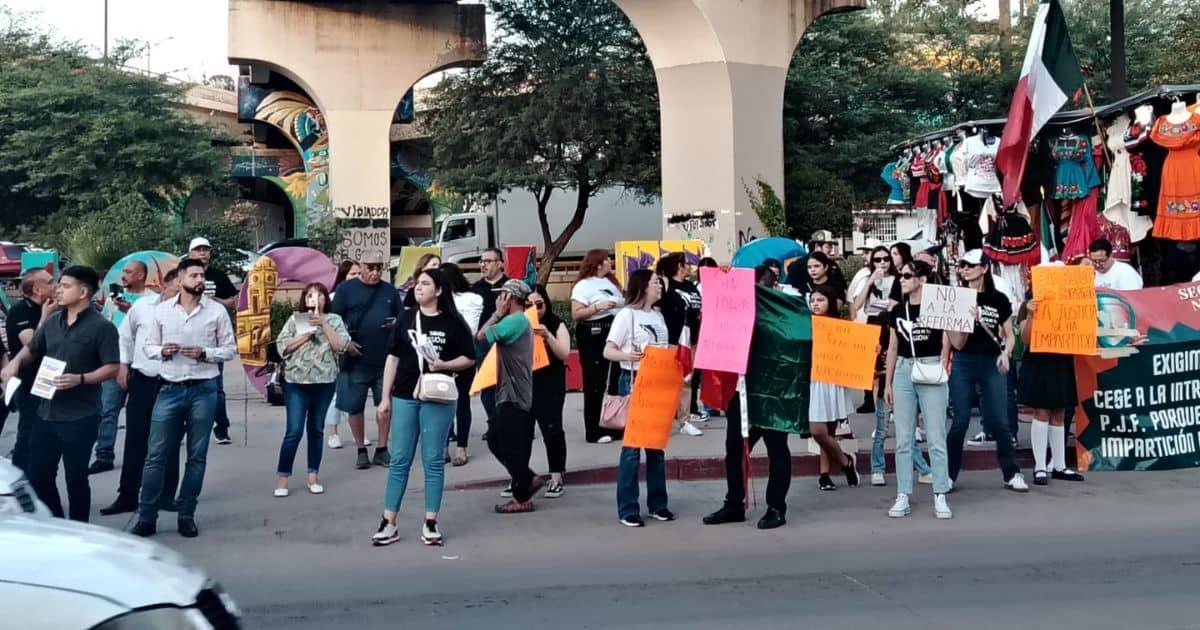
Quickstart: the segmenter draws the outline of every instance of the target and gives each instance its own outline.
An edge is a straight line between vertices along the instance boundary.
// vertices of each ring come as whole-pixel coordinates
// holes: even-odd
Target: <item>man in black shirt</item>
[[[40,419],[34,426],[29,478],[34,490],[55,516],[64,517],[64,512],[56,484],[56,475],[60,458],[63,463],[69,500],[69,515],[72,520],[87,522],[90,514],[90,487],[88,481],[88,464],[97,433],[100,411],[100,383],[116,376],[120,362],[118,336],[115,327],[92,308],[91,301],[98,288],[100,278],[96,271],[88,267],[74,266],[66,269],[56,291],[56,301],[60,307],[36,331],[27,345],[0,374],[0,381],[6,382],[15,376],[24,364],[41,365],[47,358],[63,362],[62,372],[50,380],[52,391],[39,404]]]
[[[22,298],[10,309],[6,322],[9,358],[14,358],[32,338],[42,318],[44,306],[48,302],[53,303],[53,288],[51,275],[43,269],[36,269],[25,272],[21,282]],[[38,403],[42,400],[30,394],[37,366],[29,364],[15,375],[22,381],[13,404],[19,415],[17,433],[11,457],[14,465],[28,473],[28,467],[32,430],[38,418]]]
[[[211,265],[212,255],[211,243],[204,237],[196,237],[190,242],[188,257],[199,260],[205,264],[205,295],[221,304],[231,311],[236,309],[239,292],[225,273]],[[223,362],[219,366],[222,375],[218,383],[218,398],[213,432],[217,445],[227,445],[231,443],[229,432],[230,422],[227,412],[226,397],[223,386]]]
[[[503,286],[509,279],[504,271],[504,252],[497,248],[488,248],[481,254],[480,267],[482,278],[472,285],[472,291],[481,296],[483,300],[483,308],[480,318],[480,322],[487,322],[496,311],[496,290]],[[480,393],[480,398],[489,418],[495,414],[495,388],[489,388]],[[492,344],[487,341],[476,341],[476,358],[481,364]],[[483,437],[486,441],[487,434]]]

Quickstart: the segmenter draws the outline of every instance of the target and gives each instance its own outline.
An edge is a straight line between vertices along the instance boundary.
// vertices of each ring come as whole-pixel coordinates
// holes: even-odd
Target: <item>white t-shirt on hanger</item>
[[[998,138],[991,138],[991,143],[985,143],[980,135],[975,135],[968,138],[963,144],[965,150],[967,163],[967,175],[964,190],[975,197],[986,198],[1001,192],[1002,188],[996,170],[996,156],[1000,143]]]

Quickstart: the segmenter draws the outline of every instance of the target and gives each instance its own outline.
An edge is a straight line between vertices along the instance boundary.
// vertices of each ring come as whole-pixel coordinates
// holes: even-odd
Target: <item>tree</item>
[[[226,157],[214,141],[219,139],[212,128],[195,122],[176,109],[186,87],[168,84],[160,79],[127,72],[120,67],[133,53],[129,44],[118,45],[107,60],[90,59],[80,45],[57,42],[48,33],[31,28],[17,15],[0,7],[0,139],[0,228],[43,223],[53,215],[76,217],[103,210],[127,194],[138,194],[153,207],[165,210],[195,191],[216,191],[225,185]]]
[[[63,233],[61,245],[54,243],[72,263],[88,265],[100,270],[109,269],[121,258],[133,252],[148,250],[160,250],[170,245],[174,227],[169,217],[154,208],[138,193],[130,193],[121,197],[108,207],[79,216]]]
[[[605,187],[621,184],[642,195],[655,194],[660,188],[659,123],[657,89],[653,69],[634,27],[610,0],[494,0],[490,3],[500,35],[482,66],[443,81],[434,92],[427,124],[434,141],[433,171],[439,184],[454,192],[494,196],[504,189],[526,188],[536,197],[544,248],[538,280],[545,283],[557,258],[582,224],[592,196]],[[559,234],[552,235],[545,210],[555,191],[574,191],[576,199],[574,214]]]

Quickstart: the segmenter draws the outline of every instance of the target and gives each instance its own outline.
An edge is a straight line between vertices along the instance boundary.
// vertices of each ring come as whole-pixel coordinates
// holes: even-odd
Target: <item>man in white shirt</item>
[[[196,537],[199,533],[194,516],[205,473],[207,452],[216,411],[220,374],[218,365],[235,357],[236,345],[232,324],[224,306],[205,296],[205,264],[198,260],[186,259],[178,267],[180,287],[179,295],[156,306],[144,350],[145,357],[161,361],[160,376],[163,382],[155,403],[151,424],[148,455],[143,473],[138,520],[130,532],[139,536],[150,536],[156,533],[156,523],[164,482],[165,468],[169,450],[176,449],[186,431],[187,460],[177,502],[179,533],[185,537]]]
[[[1116,260],[1112,257],[1112,244],[1106,239],[1101,238],[1093,241],[1089,247],[1089,260],[1095,271],[1095,287],[1119,290],[1135,290],[1143,288],[1143,281],[1139,273],[1130,265],[1124,262]]]
[[[149,358],[145,353],[146,342],[154,322],[154,313],[159,303],[175,298],[179,292],[178,270],[171,270],[163,278],[164,287],[161,294],[143,296],[126,311],[118,328],[121,364],[114,384],[127,394],[126,413],[126,431],[120,481],[117,498],[112,504],[100,510],[101,515],[111,515],[136,511],[148,446],[152,414],[158,391],[161,361]],[[165,474],[164,491],[160,506],[164,509],[175,511],[174,498],[178,482],[178,448],[169,450]]]

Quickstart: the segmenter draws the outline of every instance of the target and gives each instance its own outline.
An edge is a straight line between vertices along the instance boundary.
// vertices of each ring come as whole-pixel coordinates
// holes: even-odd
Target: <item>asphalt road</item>
[[[413,627],[468,628],[930,628],[1200,628],[1195,585],[1200,579],[1200,542],[1196,538],[1200,475],[1192,470],[1170,473],[1093,473],[1086,484],[1057,483],[1022,496],[1000,489],[999,472],[968,473],[951,500],[954,520],[934,520],[928,486],[919,486],[912,517],[900,520],[885,518],[895,489],[866,487],[821,494],[811,479],[794,480],[788,526],[771,532],[756,531],[751,524],[712,527],[700,524],[700,516],[718,506],[724,485],[716,482],[673,483],[668,492],[681,521],[631,529],[617,525],[611,486],[572,487],[561,500],[539,500],[536,513],[503,517],[490,512],[498,497],[488,490],[448,493],[441,520],[448,545],[430,549],[419,544],[420,492],[411,495],[402,512],[402,541],[380,550],[368,545],[378,517],[368,510],[329,510],[315,497],[297,495],[285,501],[258,500],[262,512],[244,509],[212,518],[200,539],[184,540],[171,533],[158,538],[199,562],[224,583],[245,610],[247,627],[300,629]]]

